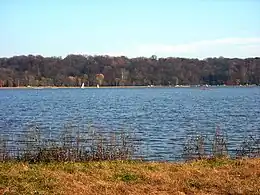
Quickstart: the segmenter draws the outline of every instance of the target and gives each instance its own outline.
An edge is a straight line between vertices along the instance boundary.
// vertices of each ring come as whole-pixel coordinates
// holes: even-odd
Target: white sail
[[[84,84],[83,82],[81,88],[84,88]]]

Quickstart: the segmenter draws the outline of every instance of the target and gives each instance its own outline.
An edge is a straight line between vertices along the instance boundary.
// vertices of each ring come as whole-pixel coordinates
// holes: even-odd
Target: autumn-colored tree
[[[104,75],[100,73],[101,74],[96,74],[96,80],[97,80],[99,85],[101,86],[103,82],[104,78]]]

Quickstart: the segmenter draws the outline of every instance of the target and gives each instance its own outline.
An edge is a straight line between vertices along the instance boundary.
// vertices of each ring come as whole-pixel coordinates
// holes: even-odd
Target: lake
[[[31,124],[37,124],[41,129],[51,131],[54,135],[67,124],[72,124],[80,126],[86,125],[90,125],[103,131],[125,131],[134,132],[136,136],[141,140],[141,147],[147,159],[152,160],[175,160],[181,156],[183,148],[183,143],[187,137],[193,134],[200,133],[204,135],[213,135],[217,127],[226,132],[228,136],[228,142],[232,152],[247,134],[260,135],[260,87],[211,87],[206,90],[198,88],[140,88],[130,89],[126,88],[56,89],[6,89],[0,90],[0,130],[1,134],[8,134],[14,136]]]

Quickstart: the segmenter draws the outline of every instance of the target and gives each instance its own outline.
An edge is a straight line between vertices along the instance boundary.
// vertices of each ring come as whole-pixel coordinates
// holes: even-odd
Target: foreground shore
[[[194,194],[260,194],[260,158],[257,159],[238,160],[220,159],[203,160],[186,163],[170,163],[148,162],[124,161],[110,161],[77,163],[48,163],[30,164],[19,162],[10,162],[0,163],[0,194],[95,194]]]

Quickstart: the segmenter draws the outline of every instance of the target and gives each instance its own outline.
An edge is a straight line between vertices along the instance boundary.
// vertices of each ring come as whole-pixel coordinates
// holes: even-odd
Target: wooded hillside
[[[47,57],[28,55],[30,56],[16,56],[9,58],[0,58],[0,87],[33,86],[80,86],[83,81],[87,85],[92,86],[97,84],[96,74],[104,74],[104,79],[101,85],[110,86],[137,85],[189,85],[208,84],[213,85],[226,84],[230,85],[243,84],[260,84],[260,58],[235,59],[221,58],[208,58],[203,60],[179,58],[158,58],[155,56],[148,58],[141,57],[129,59],[123,56],[119,57],[103,56],[69,55],[63,59],[60,57]]]

